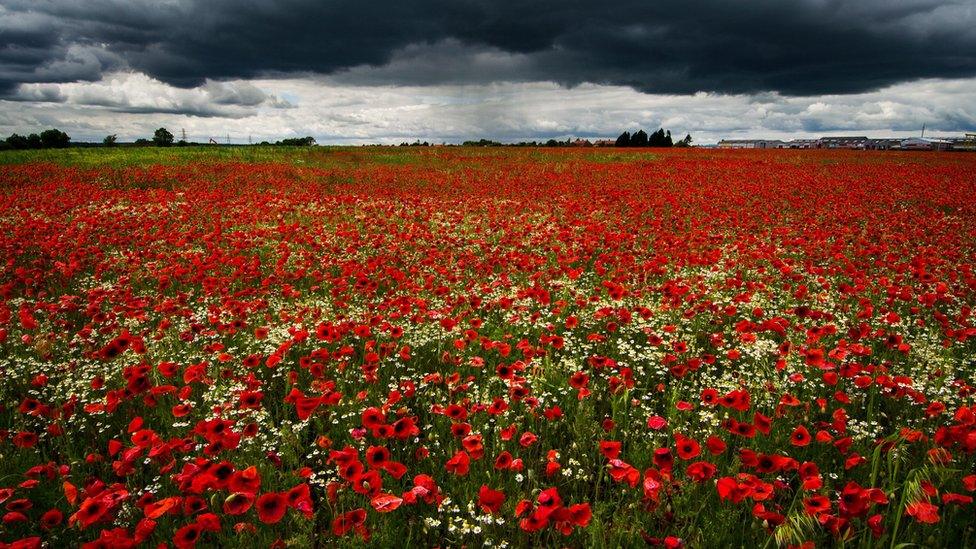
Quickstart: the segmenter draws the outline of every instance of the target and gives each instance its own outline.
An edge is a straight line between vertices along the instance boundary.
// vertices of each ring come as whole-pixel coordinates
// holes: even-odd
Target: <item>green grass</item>
[[[344,165],[351,163],[386,164],[407,164],[421,161],[427,155],[396,149],[372,147],[302,147],[239,146],[190,146],[186,147],[135,147],[47,149],[0,152],[0,165],[6,165],[42,162],[86,168],[111,167],[115,168],[154,165],[180,165],[194,163],[219,163],[232,162],[255,163],[280,163],[321,167]]]
[[[538,162],[564,162],[578,159],[591,162],[610,163],[659,160],[659,156],[645,151],[604,149],[453,147],[449,149],[437,147],[322,146],[309,147],[228,146],[199,145],[183,147],[136,147],[132,146],[102,147],[74,147],[66,149],[55,149],[0,151],[0,166],[33,163],[47,163],[84,168],[120,168],[156,165],[182,165],[194,163],[276,163],[325,168],[348,167],[352,165],[425,165],[442,167],[450,163],[444,157],[456,157],[459,152],[462,156],[480,159],[488,158],[509,159],[525,157]]]

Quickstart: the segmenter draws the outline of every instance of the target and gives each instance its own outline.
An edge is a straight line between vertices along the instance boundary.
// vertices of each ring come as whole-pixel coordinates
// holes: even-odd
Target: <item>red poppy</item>
[[[809,432],[804,426],[797,426],[791,434],[790,441],[793,446],[807,446],[812,440]]]
[[[699,461],[689,465],[686,469],[686,474],[695,481],[700,482],[710,479],[716,474],[717,470],[716,466],[708,462],[703,461]]]
[[[621,443],[618,441],[600,441],[599,446],[600,451],[606,459],[613,459],[618,458],[621,450]]]
[[[172,539],[174,545],[179,549],[189,549],[195,547],[200,537],[203,530],[199,524],[195,522],[184,526],[176,531]]]
[[[693,439],[684,436],[680,434],[675,434],[676,444],[676,449],[679,457],[684,460],[690,460],[699,456],[701,452],[699,443]]]
[[[255,494],[260,490],[261,482],[260,474],[256,467],[251,466],[243,470],[235,472],[230,478],[227,485],[228,489],[233,492],[238,492],[251,494]]]
[[[354,529],[362,533],[361,529],[366,519],[366,511],[363,509],[358,509],[339,515],[333,520],[332,527],[333,534],[340,537],[347,534]]]
[[[512,455],[507,451],[503,451],[498,454],[495,460],[494,464],[494,468],[500,470],[507,469],[512,465],[513,459]]]
[[[905,514],[911,516],[919,522],[930,524],[938,523],[940,519],[937,506],[924,501],[915,501],[907,504],[905,510]]]
[[[479,505],[484,512],[491,514],[497,514],[506,498],[503,492],[497,491],[490,488],[486,485],[482,485],[479,491],[478,502]]]
[[[372,498],[370,502],[374,509],[382,513],[390,512],[398,508],[404,500],[402,498],[387,494],[378,494]]]
[[[455,455],[446,462],[445,469],[449,472],[459,476],[463,476],[467,474],[469,470],[470,458],[466,452],[462,451],[458,451]]]
[[[276,492],[264,493],[258,498],[255,504],[259,518],[263,523],[272,524],[279,522],[283,517],[287,509],[287,498],[281,494]]]

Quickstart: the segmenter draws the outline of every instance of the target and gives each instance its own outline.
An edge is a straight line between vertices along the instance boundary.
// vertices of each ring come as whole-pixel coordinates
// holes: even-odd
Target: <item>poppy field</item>
[[[311,152],[213,153],[175,149],[97,151],[0,161],[0,548],[59,547],[726,547],[974,547],[976,539],[976,154],[847,152],[662,150],[423,148],[314,148]]]

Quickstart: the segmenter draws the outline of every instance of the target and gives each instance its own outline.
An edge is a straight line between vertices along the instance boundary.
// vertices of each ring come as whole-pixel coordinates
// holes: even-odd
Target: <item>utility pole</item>
[[[185,128],[181,128],[182,139],[185,143],[186,139],[186,135]]]
[[[922,128],[920,138],[924,138],[925,124],[924,122]]]
[[[229,132],[226,136],[226,144],[229,145],[230,143],[230,141]]]

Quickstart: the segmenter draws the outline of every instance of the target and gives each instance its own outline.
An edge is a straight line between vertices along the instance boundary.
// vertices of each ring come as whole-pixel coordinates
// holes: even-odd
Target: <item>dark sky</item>
[[[778,105],[849,104],[860,96],[867,104],[864,116],[884,107],[886,89],[903,110],[924,107],[946,131],[958,131],[973,121],[973,103],[954,97],[937,106],[903,104],[899,98],[920,83],[972,81],[976,74],[976,0],[638,1],[597,2],[561,1],[352,1],[268,0],[230,1],[0,0],[0,128],[63,118],[81,126],[76,130],[97,132],[114,115],[134,128],[162,119],[200,128],[199,118],[245,119],[287,115],[350,89],[400,91],[388,109],[411,103],[426,107],[477,102],[490,107],[493,100],[552,84],[551,93],[583,109],[579,94],[596,88],[625,94],[636,107],[631,117],[608,118],[606,124],[662,122],[681,113],[643,108],[664,96],[673,100],[665,109],[700,108],[693,99],[739,97],[742,104],[772,102]],[[390,138],[424,129],[391,126],[365,112],[384,107],[375,101],[365,108],[331,110],[372,128],[369,132],[319,133],[326,138]],[[451,113],[433,109],[427,131],[446,137],[464,127],[441,128]],[[792,127],[758,126],[772,131],[797,132],[819,129],[818,122],[799,118]],[[553,131],[582,130],[553,112]],[[897,129],[917,121],[897,119],[887,127],[867,123],[864,129]],[[587,93],[594,109],[607,109],[596,93]],[[302,131],[290,122],[275,130]],[[546,134],[544,126],[522,132]],[[766,109],[774,115],[791,109]],[[320,95],[308,92],[318,83]]]

